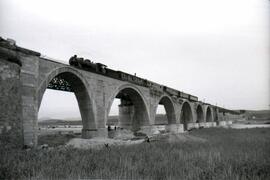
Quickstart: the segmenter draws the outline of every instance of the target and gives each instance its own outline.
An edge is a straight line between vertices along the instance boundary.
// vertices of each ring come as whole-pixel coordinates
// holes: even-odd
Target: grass
[[[52,134],[50,135],[40,135],[38,138],[38,145],[42,145],[46,144],[51,147],[56,147],[61,145],[65,145],[70,139],[75,138],[82,137],[77,135],[71,134]]]
[[[193,179],[216,179],[220,180],[225,179],[270,179],[270,128],[236,130],[232,129],[212,128],[208,129],[201,129],[188,133],[193,136],[205,139],[207,141],[176,141],[170,142],[165,139],[160,141],[129,146],[122,146],[106,148],[99,150],[82,150],[70,148],[57,148],[46,150],[20,150],[0,148],[0,179],[21,179],[25,178],[54,179],[94,178],[111,179]]]

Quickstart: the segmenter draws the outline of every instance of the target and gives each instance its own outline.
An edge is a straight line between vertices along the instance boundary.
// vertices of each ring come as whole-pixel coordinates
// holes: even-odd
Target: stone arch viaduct
[[[43,57],[39,53],[19,47],[15,43],[0,38],[0,64],[1,108],[0,121],[1,133],[13,132],[13,136],[25,145],[34,146],[37,144],[37,116],[44,92],[47,88],[66,91],[74,92],[77,100],[83,123],[82,138],[89,138],[97,136],[107,136],[107,132],[106,123],[108,119],[108,115],[114,99],[119,98],[121,102],[119,106],[119,125],[124,128],[128,128],[134,131],[143,131],[149,135],[156,127],[155,117],[158,105],[160,104],[164,105],[168,121],[166,126],[166,130],[173,133],[183,132],[192,128],[209,127],[224,124],[234,112],[206,103],[201,102],[194,96],[185,93],[185,96],[176,96],[166,90],[168,87],[151,82],[152,85],[147,87],[136,83],[136,77],[131,77],[134,81],[126,79],[118,79],[107,76],[103,74],[91,72],[62,63],[57,62]],[[159,85],[159,89],[154,87]]]

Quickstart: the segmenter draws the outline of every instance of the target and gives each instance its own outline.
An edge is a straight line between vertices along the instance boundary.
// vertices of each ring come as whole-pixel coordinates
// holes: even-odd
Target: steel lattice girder
[[[50,82],[47,88],[50,89],[59,90],[61,91],[74,92],[69,82],[64,79],[60,77],[57,76],[53,78]]]

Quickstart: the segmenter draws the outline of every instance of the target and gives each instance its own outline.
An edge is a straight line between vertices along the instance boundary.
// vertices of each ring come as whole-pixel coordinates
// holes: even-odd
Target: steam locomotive
[[[125,81],[141,86],[145,87],[150,88],[151,91],[156,94],[161,94],[165,92],[171,96],[177,98],[182,98],[187,99],[191,101],[198,101],[198,97],[182,92],[179,91],[172,88],[167,87],[148,80],[147,79],[143,79],[134,75],[129,74],[121,71],[116,71],[107,67],[106,65],[99,63],[95,63],[88,59],[86,59],[80,58],[75,55],[70,58],[69,63],[70,65],[80,69],[88,71],[106,76],[112,78],[120,80]]]

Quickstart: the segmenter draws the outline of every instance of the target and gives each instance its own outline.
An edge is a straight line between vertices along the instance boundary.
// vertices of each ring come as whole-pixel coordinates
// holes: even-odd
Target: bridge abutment
[[[0,56],[0,139],[3,144],[15,147],[23,147],[23,128],[22,113],[21,96],[20,71],[20,66],[16,63],[8,61],[7,59]]]
[[[23,127],[24,139],[24,145],[32,147],[37,145],[37,139],[38,121],[37,123],[38,115],[38,100],[37,96],[38,92],[37,93],[38,79],[39,67],[38,58],[37,56],[27,55],[20,54],[20,56],[22,63],[20,78],[21,82],[21,86],[22,110]]]

